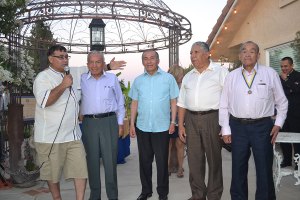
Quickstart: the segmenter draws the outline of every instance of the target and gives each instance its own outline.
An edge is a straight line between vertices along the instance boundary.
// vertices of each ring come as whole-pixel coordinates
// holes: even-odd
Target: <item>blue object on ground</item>
[[[126,163],[125,159],[129,154],[130,156],[130,136],[128,135],[124,138],[120,137],[118,141],[118,153],[117,164],[122,164]]]

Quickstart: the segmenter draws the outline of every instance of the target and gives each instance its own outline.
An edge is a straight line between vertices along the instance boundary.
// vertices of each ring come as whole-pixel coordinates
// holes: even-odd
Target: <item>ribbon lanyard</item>
[[[256,72],[254,69],[254,72],[251,77],[249,81],[248,80],[246,77],[246,74],[244,73],[245,69],[243,69],[242,72],[243,77],[246,84],[249,89],[248,92],[248,94],[252,94],[252,92],[251,88],[253,83],[256,76]]]

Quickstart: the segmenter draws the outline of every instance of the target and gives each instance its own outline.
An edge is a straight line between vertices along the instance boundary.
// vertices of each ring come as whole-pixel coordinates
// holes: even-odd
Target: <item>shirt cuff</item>
[[[123,123],[123,117],[118,117],[117,121],[118,119],[118,125],[123,125],[124,121]]]
[[[230,126],[228,126],[224,127],[226,126],[222,127],[221,132],[223,136],[226,135],[231,135],[231,131]]]
[[[275,121],[274,125],[278,126],[282,128],[285,120],[283,120],[278,117],[277,117]]]
[[[177,102],[177,106],[182,107],[180,108],[185,108],[186,110],[186,106],[183,104],[179,102]]]

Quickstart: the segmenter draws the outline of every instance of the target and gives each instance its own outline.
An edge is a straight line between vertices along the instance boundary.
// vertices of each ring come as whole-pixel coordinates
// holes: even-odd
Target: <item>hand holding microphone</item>
[[[65,66],[64,69],[65,75],[69,75],[70,73],[70,67],[69,66]]]
[[[69,88],[71,89],[73,83],[73,79],[71,74],[70,73],[70,68],[69,66],[65,66],[64,68],[65,76],[64,75],[62,83],[65,87],[66,88],[70,87]]]

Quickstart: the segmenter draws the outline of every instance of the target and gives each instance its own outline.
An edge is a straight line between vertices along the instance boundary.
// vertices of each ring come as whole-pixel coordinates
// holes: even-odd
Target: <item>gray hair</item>
[[[147,52],[151,52],[151,51],[155,52],[156,57],[159,61],[159,55],[156,50],[152,49],[148,49],[144,51],[143,50],[142,57],[142,61],[144,58],[144,53]]]
[[[94,51],[90,51],[88,54],[87,58],[87,62],[89,62],[90,56],[95,55],[99,55],[103,60],[104,63],[105,61],[104,54],[102,52],[93,50]]]
[[[256,42],[251,41],[247,41],[243,43],[242,42],[241,48],[240,46],[239,52],[242,52],[243,51],[246,44],[253,44],[255,46],[256,52],[257,53],[259,53],[259,48],[258,44],[254,43]]]
[[[193,44],[192,46],[196,45],[201,46],[199,47],[205,51],[205,52],[209,52],[210,51],[209,46],[206,42],[198,41],[194,43]]]

